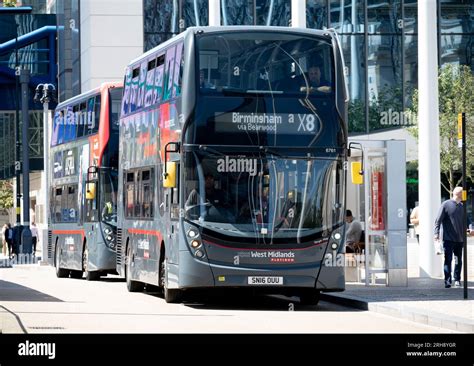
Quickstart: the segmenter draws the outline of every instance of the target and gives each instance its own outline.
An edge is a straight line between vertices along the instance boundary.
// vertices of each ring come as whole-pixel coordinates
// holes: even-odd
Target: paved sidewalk
[[[343,305],[376,312],[417,322],[460,332],[474,333],[474,282],[470,281],[468,287],[469,295],[467,300],[463,300],[463,287],[445,289],[443,278],[408,278],[408,287],[387,287],[383,285],[366,286],[362,283],[356,283],[346,284],[346,291],[339,293],[328,293],[322,294],[322,300],[338,303]]]

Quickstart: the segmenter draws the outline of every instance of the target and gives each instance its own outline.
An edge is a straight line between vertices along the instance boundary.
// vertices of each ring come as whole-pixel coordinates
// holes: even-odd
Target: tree
[[[13,184],[11,181],[7,180],[1,180],[0,183],[0,210],[5,211],[11,214],[11,210],[13,207],[14,200],[13,199]]]
[[[466,112],[466,129],[467,171],[466,178],[472,181],[472,169],[474,166],[474,76],[471,70],[468,66],[460,66],[448,64],[440,69],[438,78],[439,92],[439,118],[440,140],[440,169],[442,174],[446,179],[447,184],[441,182],[443,188],[451,195],[453,189],[461,183],[462,179],[462,171],[461,150],[458,146],[457,133],[457,127],[458,113],[462,112]],[[418,90],[415,90],[413,96],[413,107],[407,113],[413,115],[418,115]],[[407,129],[414,137],[418,139],[418,126],[416,125]]]
[[[4,7],[16,7],[17,3],[17,0],[4,0],[3,3]]]

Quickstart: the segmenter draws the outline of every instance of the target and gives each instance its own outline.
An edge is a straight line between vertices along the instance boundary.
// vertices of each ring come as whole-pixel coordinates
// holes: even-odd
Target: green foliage
[[[1,182],[0,180],[0,210],[7,210],[13,207],[13,185],[11,181],[6,180],[2,180]]]
[[[359,99],[351,100],[348,110],[348,118],[349,124],[348,129],[350,133],[366,133],[365,112],[365,105],[363,101]]]
[[[370,100],[368,109],[369,117],[369,130],[371,132],[393,126],[385,126],[381,124],[382,112],[388,113],[390,109],[394,112],[402,111],[402,88],[386,85],[380,89],[376,98],[373,94]],[[349,127],[348,128],[350,133],[366,133],[365,104],[363,100],[357,99],[351,101],[349,105],[348,112]]]
[[[461,170],[462,166],[461,161],[461,150],[458,146],[457,135],[457,125],[458,113],[462,112],[466,112],[466,127],[467,131],[466,135],[467,151],[467,173],[466,177],[472,181],[472,171],[469,167],[474,167],[474,76],[471,70],[468,66],[458,66],[449,64],[440,69],[438,78],[439,92],[439,118],[440,140],[440,169],[448,184],[442,184],[443,188],[450,193],[462,181]],[[418,91],[415,90],[413,97],[413,105],[409,113],[418,114]],[[408,129],[411,134],[418,139],[418,125]]]
[[[4,0],[3,2],[3,6],[6,7],[16,7],[17,5],[17,0]]]

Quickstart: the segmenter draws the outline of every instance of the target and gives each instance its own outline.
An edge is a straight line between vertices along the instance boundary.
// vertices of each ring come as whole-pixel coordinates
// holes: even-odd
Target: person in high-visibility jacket
[[[109,201],[105,203],[105,204],[102,211],[102,218],[107,220],[108,218],[109,220],[114,212],[114,208],[112,202]]]

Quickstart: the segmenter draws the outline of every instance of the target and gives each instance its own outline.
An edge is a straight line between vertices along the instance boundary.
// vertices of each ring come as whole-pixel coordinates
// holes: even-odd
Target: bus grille
[[[116,240],[117,245],[116,250],[116,261],[117,265],[121,265],[122,263],[122,229],[118,228],[117,227]]]
[[[48,240],[47,251],[48,259],[52,259],[53,258],[52,247],[52,231],[50,230],[48,230]]]

